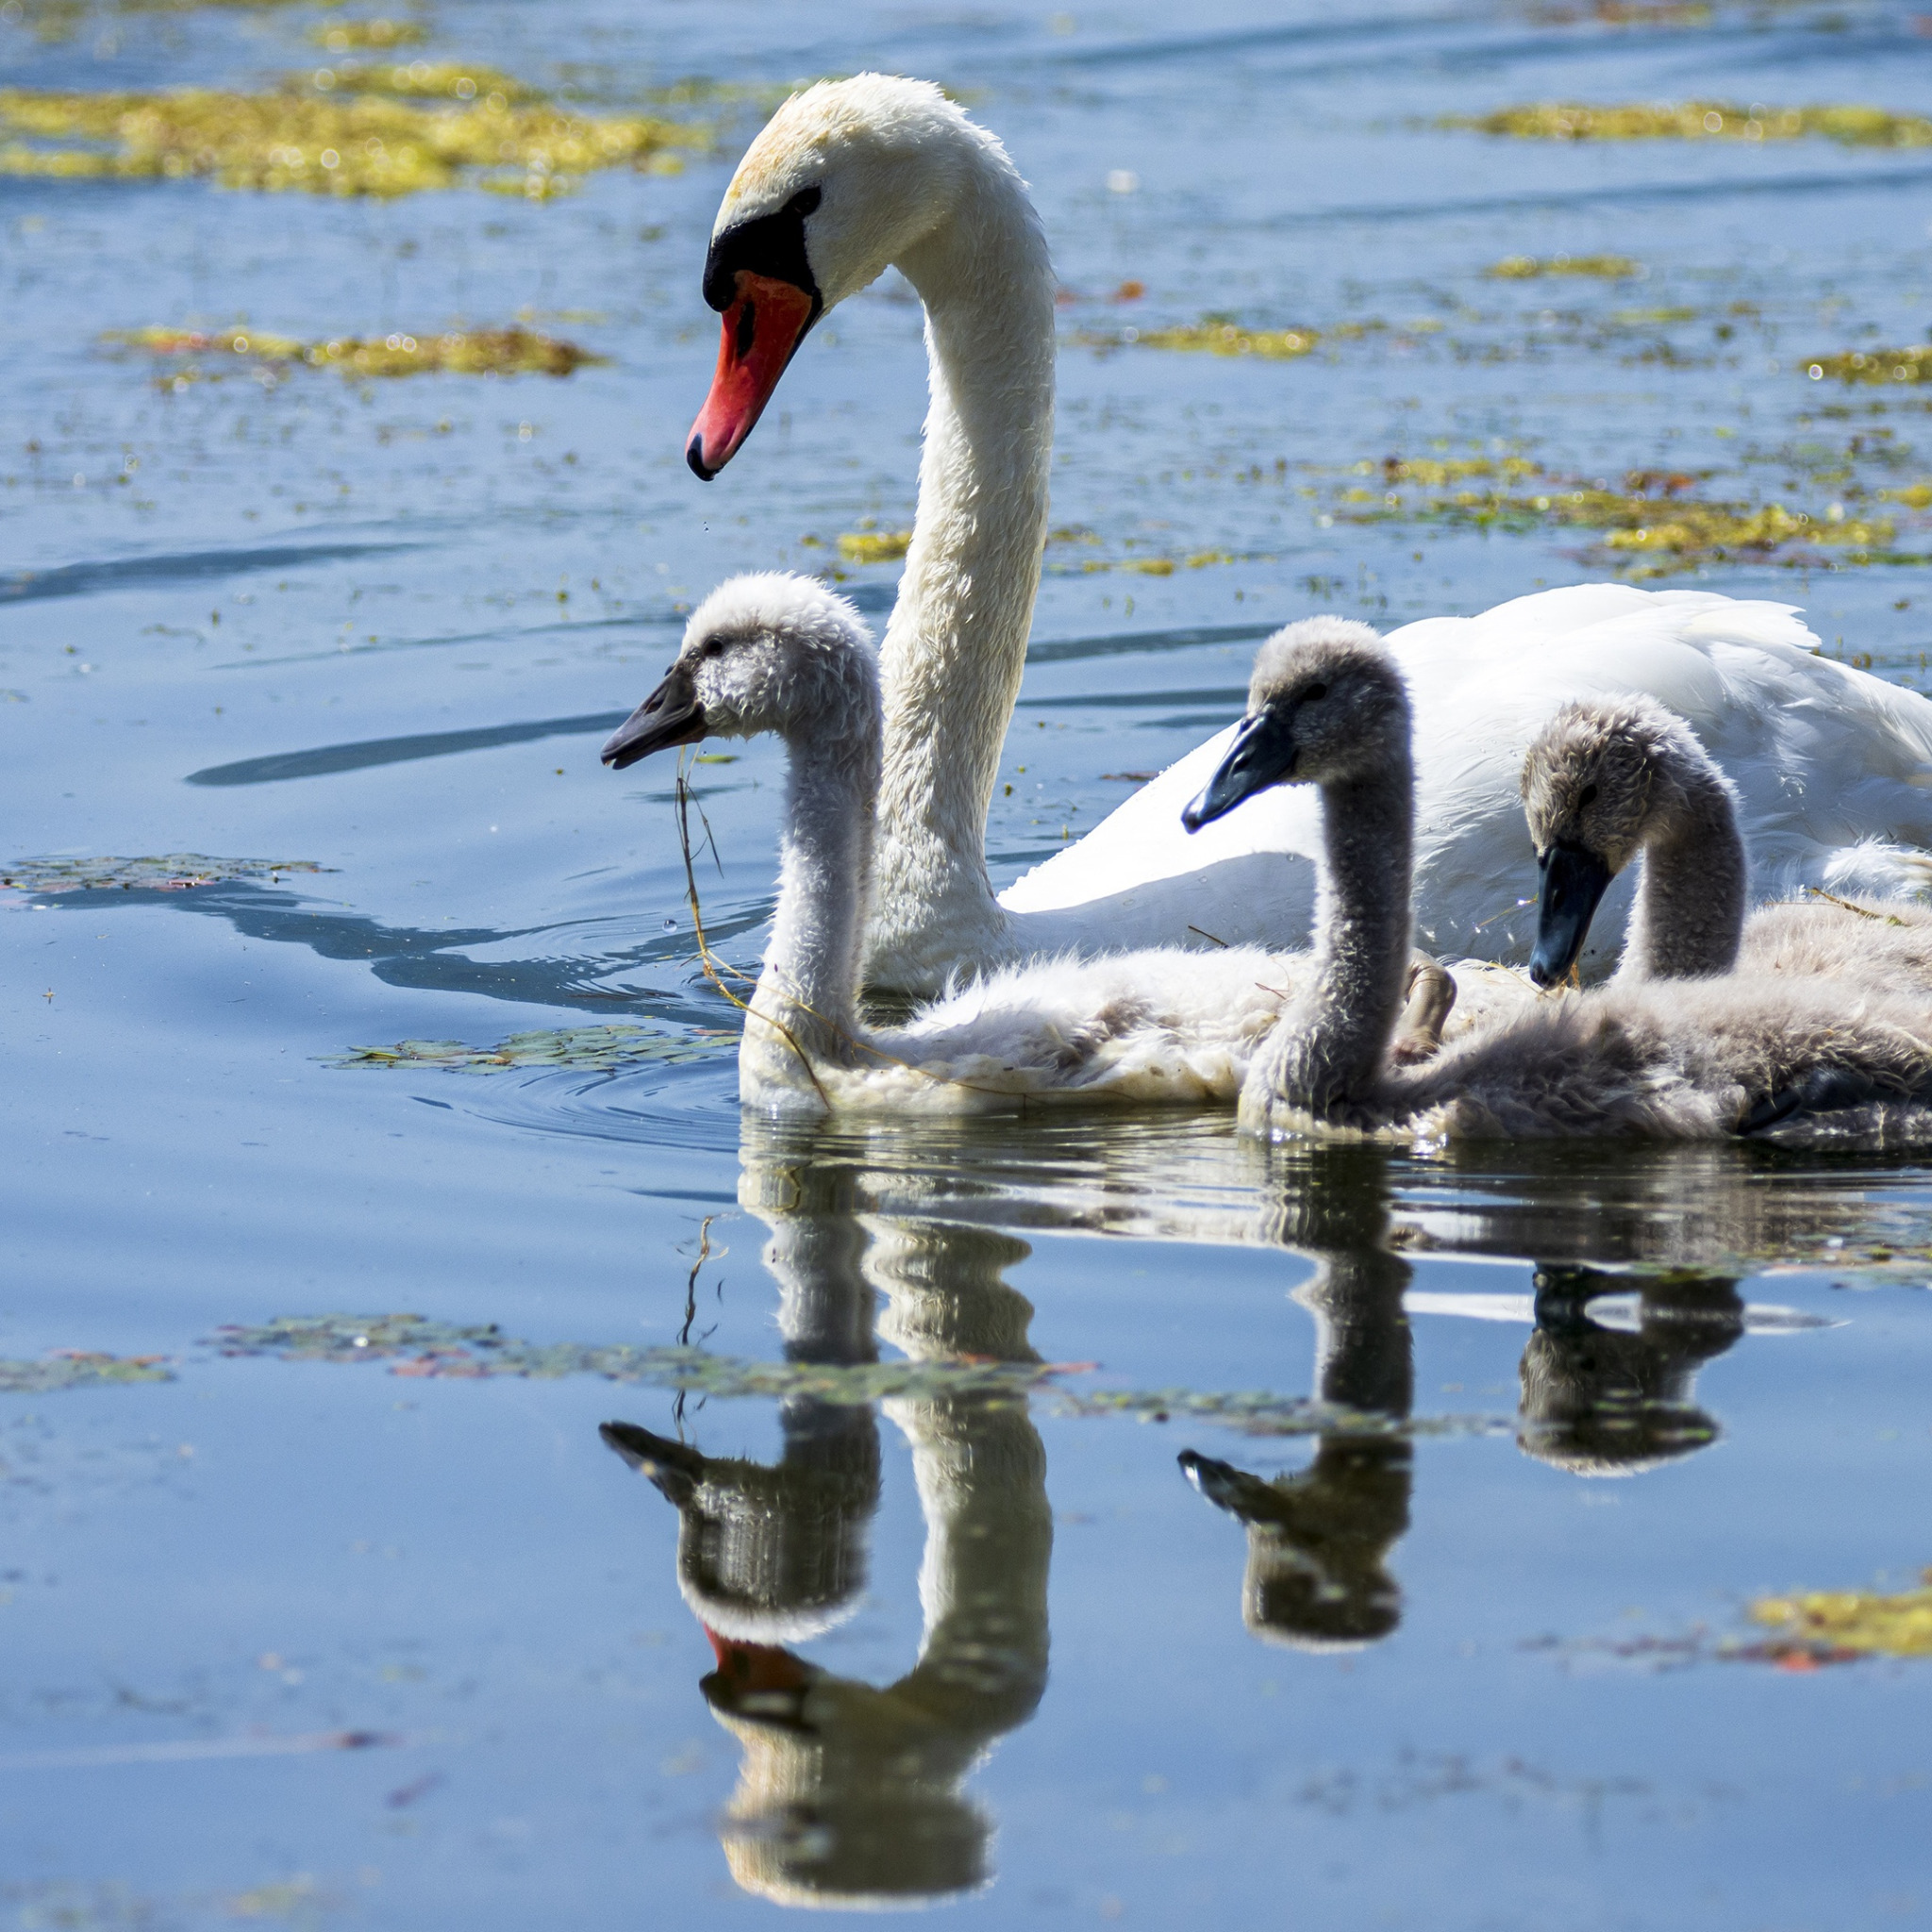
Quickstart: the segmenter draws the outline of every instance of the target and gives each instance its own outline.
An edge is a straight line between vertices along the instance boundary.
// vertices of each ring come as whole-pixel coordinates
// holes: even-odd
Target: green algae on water
[[[0,1359],[0,1393],[33,1394],[58,1392],[75,1389],[169,1381],[175,1379],[162,1356],[122,1357],[101,1353],[63,1349],[42,1360]]]
[[[1917,384],[1932,380],[1932,342],[1906,347],[1851,351],[1821,356],[1802,365],[1809,380],[1835,379],[1846,384]]]
[[[733,1398],[808,1398],[852,1407],[895,1398],[927,1401],[971,1396],[1017,1407],[1042,1392],[1067,1416],[1126,1419],[1158,1424],[1180,1417],[1259,1436],[1360,1434],[1390,1436],[1507,1433],[1508,1419],[1484,1416],[1435,1417],[1407,1421],[1262,1391],[1136,1391],[1106,1390],[1073,1393],[1059,1378],[1094,1370],[1094,1363],[1054,1364],[982,1360],[892,1361],[853,1365],[758,1361],[713,1356],[694,1347],[531,1342],[507,1337],[496,1324],[452,1324],[410,1314],[329,1316],[280,1317],[259,1326],[225,1325],[211,1340],[223,1356],[269,1356],[295,1361],[341,1363],[388,1359],[394,1374],[412,1377],[466,1380],[504,1377],[548,1379],[581,1374]]]
[[[1639,577],[1664,575],[1716,561],[1774,561],[1797,565],[1920,562],[1924,558],[1892,549],[1897,528],[1890,519],[1855,515],[1842,501],[1830,503],[1820,515],[1773,503],[1705,499],[1687,493],[1698,479],[1681,473],[1632,473],[1623,490],[1555,477],[1521,458],[1503,459],[1503,477],[1520,485],[1533,476],[1544,486],[1533,493],[1499,489],[1463,489],[1412,502],[1392,486],[1412,480],[1431,487],[1438,465],[1390,458],[1385,465],[1382,491],[1355,487],[1341,493],[1335,514],[1352,522],[1414,521],[1481,529],[1572,528],[1598,532],[1600,557]]]
[[[1748,1613],[1754,1622],[1775,1630],[1786,1640],[1828,1653],[1820,1661],[1879,1656],[1901,1657],[1932,1657],[1932,1570],[1925,1572],[1920,1588],[1896,1593],[1867,1591],[1814,1591],[1762,1598],[1751,1603]]]
[[[425,373],[510,375],[534,373],[563,378],[581,366],[604,364],[608,360],[571,342],[517,325],[497,328],[391,333],[382,338],[340,337],[309,342],[248,327],[206,331],[159,326],[108,332],[102,340],[167,358],[210,354],[269,364],[333,368],[348,377],[398,377]],[[201,373],[187,369],[163,378],[168,384]]]
[[[1783,141],[1819,135],[1845,145],[1912,149],[1932,144],[1932,119],[1859,105],[1825,105],[1781,108],[1712,101],[1676,103],[1593,104],[1572,102],[1543,102],[1501,108],[1482,116],[1445,115],[1436,125],[1521,139],[1573,141],[1708,140]]]
[[[1542,259],[1522,255],[1507,256],[1483,271],[1491,279],[1524,280],[1551,276],[1579,277],[1613,280],[1637,278],[1646,272],[1641,264],[1629,257],[1613,254],[1597,254],[1574,257],[1561,253]]]
[[[379,50],[422,43],[427,37],[426,29],[418,23],[378,17],[333,21],[309,28],[309,39],[330,52],[356,50]]]
[[[242,881],[275,883],[282,875],[321,873],[331,869],[310,861],[277,861],[214,858],[192,854],[175,854],[157,858],[28,858],[0,868],[0,887],[46,894],[83,891],[182,891],[209,885]]]
[[[512,1035],[491,1047],[474,1047],[458,1041],[405,1041],[391,1046],[355,1047],[324,1062],[334,1067],[436,1067],[450,1071],[487,1073],[509,1069],[555,1069],[579,1071],[613,1071],[642,1063],[681,1064],[708,1058],[736,1044],[736,1034],[695,1029],[673,1034],[626,1024],[575,1028],[532,1030]]]
[[[1280,360],[1295,359],[1311,353],[1321,340],[1316,330],[1304,328],[1271,330],[1249,329],[1224,320],[1210,318],[1199,324],[1150,329],[1126,329],[1118,336],[1093,340],[1096,346],[1111,346],[1117,343],[1166,350]]]
[[[422,191],[475,186],[541,201],[569,191],[582,174],[620,166],[661,171],[681,166],[675,150],[708,145],[709,129],[645,115],[594,115],[519,91],[513,101],[490,70],[418,63],[375,71],[366,89],[358,89],[356,72],[323,69],[256,94],[191,88],[164,92],[78,92],[0,88],[0,175],[123,180],[207,178],[230,189],[391,197]],[[393,92],[398,74],[411,95]]]
[[[909,529],[891,531],[859,530],[840,535],[837,540],[837,548],[842,559],[856,564],[866,565],[897,560],[906,557],[913,534]]]

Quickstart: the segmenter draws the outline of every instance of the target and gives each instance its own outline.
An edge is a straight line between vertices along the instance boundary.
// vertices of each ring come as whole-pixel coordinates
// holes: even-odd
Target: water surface
[[[1749,1607],[1790,1590],[1911,1591],[1931,1556],[1932,1191],[1914,1165],[1773,1154],[1260,1152],[1214,1119],[1107,1119],[778,1135],[740,1125],[726,1007],[697,971],[666,771],[601,772],[595,746],[656,679],[694,599],[735,569],[828,566],[841,534],[910,521],[924,371],[916,307],[891,279],[818,330],[746,452],[707,490],[680,456],[715,350],[696,284],[709,219],[766,84],[874,64],[941,79],[1006,137],[1039,196],[1067,293],[1050,568],[991,831],[1004,881],[1237,711],[1255,639],[1315,607],[1391,624],[1599,574],[1589,532],[1384,515],[1389,459],[1526,460],[1570,479],[1683,472],[1707,496],[1862,513],[1932,471],[1920,392],[1810,383],[1803,358],[1924,338],[1932,158],[1819,142],[1534,145],[1436,128],[1434,118],[1544,98],[1932,105],[1931,43],[1907,10],[1865,6],[951,8],[439,4],[422,49],[623,103],[687,75],[744,87],[681,175],[602,175],[548,205],[460,191],[375,205],[166,184],[0,179],[1,859],[170,859],[94,891],[0,890],[8,1105],[0,1115],[0,1355],[83,1384],[1,1392],[0,1915],[52,1924],[708,1923],[939,1899],[985,1923],[1775,1928],[1911,1924],[1931,1911],[1927,1663],[1780,1645]],[[242,323],[308,341],[524,316],[609,358],[568,377],[164,381],[103,330]],[[5,80],[35,88],[243,87],[316,61],[314,9],[0,13]],[[1924,682],[1921,572],[1816,550],[1674,578],[1803,604],[1825,647]],[[695,772],[718,856],[698,873],[713,941],[747,961],[770,906],[778,763],[758,744]],[[341,1063],[352,1050],[626,1024],[658,1041],[619,1065]],[[1216,316],[1324,334],[1294,362],[1150,352],[1123,334]],[[1620,253],[1642,278],[1494,278],[1502,258]],[[844,587],[882,616],[896,566],[845,566]],[[107,1382],[58,1350],[147,1358],[150,1378]],[[1932,550],[1922,512],[1891,505],[1898,551]]]

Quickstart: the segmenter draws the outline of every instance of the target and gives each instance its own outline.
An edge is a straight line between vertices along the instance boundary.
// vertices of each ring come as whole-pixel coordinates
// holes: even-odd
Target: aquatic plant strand
[[[1076,1417],[1114,1417],[1158,1424],[1183,1418],[1258,1436],[1344,1434],[1395,1437],[1508,1433],[1506,1417],[1457,1416],[1400,1419],[1265,1391],[1099,1391],[1075,1393],[1058,1386],[1064,1375],[1091,1373],[1098,1364],[947,1360],[853,1364],[758,1361],[710,1355],[696,1347],[530,1342],[505,1336],[496,1324],[451,1324],[410,1314],[331,1315],[277,1318],[260,1326],[225,1325],[211,1340],[223,1357],[272,1356],[285,1360],[341,1363],[385,1359],[396,1374],[419,1378],[471,1380],[503,1377],[551,1379],[580,1374],[729,1398],[810,1399],[855,1407],[895,1397],[927,1401],[975,1395],[1019,1407],[1035,1393],[1050,1393],[1059,1413]]]

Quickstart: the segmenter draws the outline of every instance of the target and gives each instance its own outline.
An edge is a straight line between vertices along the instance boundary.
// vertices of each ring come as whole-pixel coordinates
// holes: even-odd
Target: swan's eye
[[[1598,787],[1593,783],[1585,787],[1578,796],[1578,808],[1586,808],[1594,802],[1598,795]]]
[[[1328,688],[1325,683],[1317,683],[1307,688],[1302,694],[1302,702],[1317,701],[1326,696]]]
[[[788,206],[788,211],[803,219],[817,209],[822,198],[822,191],[817,185],[804,190],[792,197]]]

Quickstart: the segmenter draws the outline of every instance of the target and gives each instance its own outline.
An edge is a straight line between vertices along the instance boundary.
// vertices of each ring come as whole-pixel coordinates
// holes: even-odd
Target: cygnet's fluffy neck
[[[1240,1107],[1242,1124],[1263,1128],[1278,1105],[1323,1121],[1369,1097],[1384,1078],[1390,1041],[1400,1014],[1410,953],[1415,778],[1407,731],[1377,772],[1322,785],[1324,859],[1316,913],[1313,982],[1278,1024],[1250,1068]]]
[[[1641,873],[1617,977],[1626,980],[1713,976],[1730,972],[1736,964],[1746,913],[1748,867],[1731,787],[1699,748],[1696,758],[1673,757],[1669,802],[1657,810],[1642,850]]]

